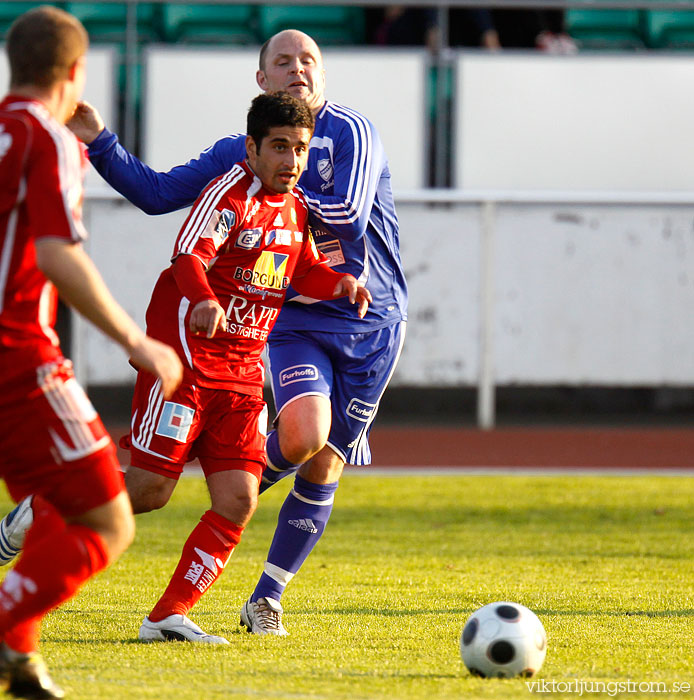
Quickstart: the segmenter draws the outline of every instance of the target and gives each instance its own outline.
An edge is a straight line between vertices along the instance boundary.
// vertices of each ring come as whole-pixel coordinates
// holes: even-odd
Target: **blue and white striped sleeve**
[[[115,189],[144,212],[150,214],[160,214],[169,212],[191,205],[210,181],[231,169],[235,163],[245,157],[245,136],[233,135],[221,139],[197,157],[166,172],[155,171],[126,150],[119,142],[116,135],[105,129],[88,148],[89,159],[101,176]]]
[[[384,167],[385,158],[380,138],[374,126],[365,117],[352,110],[329,102],[327,108],[341,125],[339,134],[333,136],[335,143],[333,154],[334,186],[333,195],[324,195],[302,189],[311,212],[325,228],[338,238],[350,241],[356,240],[365,234],[379,183]]]

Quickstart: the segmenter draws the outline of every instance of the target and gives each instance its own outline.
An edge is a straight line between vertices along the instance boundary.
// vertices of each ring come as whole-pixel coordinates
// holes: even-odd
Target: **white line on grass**
[[[345,475],[364,477],[373,476],[391,476],[396,477],[419,476],[465,475],[474,476],[507,476],[511,475],[528,476],[651,476],[674,477],[694,477],[694,467],[677,468],[661,467],[530,467],[499,466],[495,467],[451,466],[416,466],[360,467],[349,466],[345,468]],[[181,478],[202,477],[203,473],[199,466],[186,466]],[[123,466],[121,470],[125,471],[127,467]]]

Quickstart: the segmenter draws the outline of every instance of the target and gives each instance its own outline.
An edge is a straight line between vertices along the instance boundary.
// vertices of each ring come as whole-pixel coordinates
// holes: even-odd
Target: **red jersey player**
[[[351,276],[332,271],[316,248],[307,225],[308,211],[302,196],[292,191],[306,163],[314,119],[309,106],[283,92],[257,96],[248,113],[247,161],[235,165],[229,172],[211,182],[196,201],[177,238],[171,266],[160,275],[147,312],[148,333],[174,346],[184,364],[184,382],[168,402],[162,399],[156,379],[141,372],[136,383],[130,439],[132,461],[125,478],[135,514],[162,507],[167,502],[187,460],[197,456],[205,473],[212,503],[184,545],[182,556],[167,589],[140,627],[139,638],[148,641],[177,639],[222,644],[229,643],[222,637],[206,634],[186,616],[189,611],[222,571],[256,507],[259,481],[265,465],[266,406],[262,398],[263,372],[261,354],[285,296],[290,281],[298,292],[319,300],[347,295],[364,316],[372,296]]]
[[[83,582],[111,562],[130,544],[134,531],[132,513],[112,443],[92,405],[74,378],[70,362],[63,358],[54,329],[57,290],[71,304],[127,350],[133,363],[155,373],[168,396],[178,386],[183,366],[172,349],[148,338],[114,301],[80,244],[86,234],[81,222],[83,156],[75,137],[63,126],[73,112],[84,85],[87,33],[73,16],[52,7],[42,7],[20,16],[10,28],[7,45],[11,74],[11,92],[0,105],[0,473],[15,501],[33,496],[33,518],[20,559],[0,587],[0,688],[20,697],[63,698],[63,692],[53,683],[37,650],[40,622],[47,612],[74,595]]]

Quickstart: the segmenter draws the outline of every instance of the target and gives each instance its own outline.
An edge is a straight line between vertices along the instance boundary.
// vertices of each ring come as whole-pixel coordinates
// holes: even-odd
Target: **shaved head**
[[[284,40],[295,41],[300,41],[311,47],[322,66],[322,55],[318,46],[314,40],[308,35],[298,30],[292,29],[288,29],[277,33],[265,41],[260,50],[259,59],[259,69],[264,72],[266,68],[266,58],[271,48],[271,46],[276,40],[280,42]]]
[[[321,52],[315,41],[309,35],[294,29],[289,29],[275,34],[262,46],[259,57],[259,69],[256,75],[258,84],[264,92],[286,91],[296,98],[305,101],[316,115],[324,103],[325,77]]]

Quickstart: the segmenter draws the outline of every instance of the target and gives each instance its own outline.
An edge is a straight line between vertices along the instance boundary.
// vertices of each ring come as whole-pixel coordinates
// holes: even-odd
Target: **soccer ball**
[[[481,607],[470,616],[463,629],[460,641],[460,649],[462,660],[473,675],[483,677],[510,677],[519,676],[530,677],[539,671],[545,658],[547,645],[544,627],[538,618],[532,611],[520,604],[508,602],[496,602]]]

